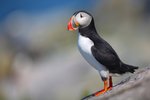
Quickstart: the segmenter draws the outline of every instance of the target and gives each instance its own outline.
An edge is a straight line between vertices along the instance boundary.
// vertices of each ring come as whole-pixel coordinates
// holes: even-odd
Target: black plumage
[[[103,39],[99,36],[96,30],[94,23],[94,19],[92,18],[91,24],[86,27],[85,28],[81,27],[79,29],[80,34],[91,39],[92,40],[94,44],[91,48],[92,53],[96,60],[103,65],[108,69],[110,73],[114,73],[121,74],[128,72],[134,73],[133,72],[139,67],[131,66],[133,65],[128,65],[122,62],[113,48]]]

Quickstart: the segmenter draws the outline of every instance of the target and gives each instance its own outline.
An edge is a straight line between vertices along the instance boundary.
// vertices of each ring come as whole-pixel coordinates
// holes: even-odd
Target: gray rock
[[[136,73],[129,77],[119,83],[120,84],[115,85],[111,91],[109,91],[103,95],[102,95],[98,97],[94,97],[87,100],[150,100],[150,68],[142,68],[144,69],[139,69]]]

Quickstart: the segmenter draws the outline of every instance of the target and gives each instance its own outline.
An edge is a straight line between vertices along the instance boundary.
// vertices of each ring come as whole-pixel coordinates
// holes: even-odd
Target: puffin
[[[125,63],[122,61],[121,60],[115,51],[110,44],[103,39],[97,32],[96,27],[95,29],[94,19],[92,15],[86,11],[76,11],[70,19],[68,23],[67,27],[69,31],[73,31],[78,30],[78,38],[77,42],[78,48],[81,54],[89,64],[95,68],[98,71],[101,78],[104,84],[104,88],[103,89],[85,97],[81,100],[83,100],[90,97],[97,96],[98,96],[112,89],[113,85],[112,78],[113,74],[114,76],[117,74],[121,75],[127,73],[127,72],[132,73],[134,73],[136,68],[137,69],[139,68],[136,66],[129,65]]]

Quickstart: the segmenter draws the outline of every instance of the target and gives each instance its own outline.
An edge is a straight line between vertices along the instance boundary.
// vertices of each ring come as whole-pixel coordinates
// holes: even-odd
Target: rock
[[[144,68],[137,70],[137,71],[136,73],[122,81],[118,84],[114,86],[112,90],[98,97],[93,97],[87,100],[150,100],[150,68]]]

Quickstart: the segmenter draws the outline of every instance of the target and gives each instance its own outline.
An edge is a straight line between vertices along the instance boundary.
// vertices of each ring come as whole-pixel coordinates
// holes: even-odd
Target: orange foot
[[[112,84],[112,77],[110,75],[109,80],[109,88],[108,85],[108,81],[106,79],[104,82],[104,89],[95,93],[94,92],[94,96],[99,96],[110,90],[111,90],[113,85]]]
[[[104,89],[93,94],[87,96],[80,100],[84,100],[91,97],[95,96],[99,96],[112,89],[113,85],[112,81],[112,77],[110,75],[109,80],[109,88],[108,85],[108,81],[106,79],[104,82]]]
[[[94,92],[94,96],[99,96],[103,94],[112,89],[112,87],[108,87],[107,89],[104,89],[95,93]]]

